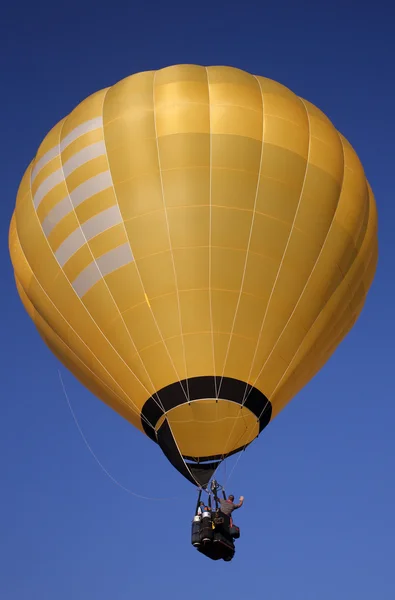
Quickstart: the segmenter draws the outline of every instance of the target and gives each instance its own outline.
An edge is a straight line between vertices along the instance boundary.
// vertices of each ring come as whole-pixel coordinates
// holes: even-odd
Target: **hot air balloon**
[[[47,134],[21,180],[10,228],[9,244],[18,292],[25,308],[51,351],[89,390],[157,444],[175,468],[194,485],[205,488],[224,458],[244,450],[322,367],[359,318],[378,263],[376,201],[354,149],[319,109],[277,82],[230,67],[179,65],[155,71],[137,73],[86,98]]]

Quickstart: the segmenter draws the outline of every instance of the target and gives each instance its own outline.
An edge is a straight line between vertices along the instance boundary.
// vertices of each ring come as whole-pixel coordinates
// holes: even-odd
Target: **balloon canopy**
[[[223,458],[246,448],[325,363],[358,319],[374,276],[377,260],[377,218],[374,197],[355,151],[320,110],[279,83],[230,67],[180,65],[133,75],[87,98],[47,134],[22,179],[10,228],[10,249],[18,292],[25,307],[47,345],[64,365],[94,394],[158,444],[172,464],[191,482],[204,487]]]

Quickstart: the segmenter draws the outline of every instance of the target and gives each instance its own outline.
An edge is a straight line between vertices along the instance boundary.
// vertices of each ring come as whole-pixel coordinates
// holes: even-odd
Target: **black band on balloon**
[[[212,456],[194,457],[181,455],[167,420],[165,419],[159,428],[155,431],[156,426],[163,414],[180,405],[199,400],[216,398],[215,378],[218,384],[222,379],[211,376],[203,376],[175,382],[163,388],[145,402],[141,412],[141,420],[145,433],[158,444],[172,465],[189,481],[202,487],[206,487],[211,477],[224,459],[245,449],[245,445],[226,454]],[[270,402],[263,393],[256,388],[240,380],[224,377],[222,380],[219,400],[227,400],[244,406],[255,415],[259,424],[259,434],[271,420],[272,407]],[[188,389],[189,395],[189,401],[183,391]],[[159,406],[158,399],[162,405],[164,410]],[[147,421],[151,424],[154,429],[147,425]]]
[[[189,400],[193,401],[216,397],[215,378],[218,386],[221,381],[221,377],[201,376],[174,382],[158,391],[156,395],[149,398],[145,403],[141,412],[141,422],[145,432],[153,441],[158,442],[154,429],[148,426],[147,421],[155,428],[159,420],[163,416],[163,412],[158,403],[158,397],[163,407],[165,412],[188,402],[182,389],[189,391]],[[256,388],[240,380],[223,376],[220,391],[220,400],[228,400],[244,406],[254,414],[259,422],[259,434],[267,426],[271,419],[272,407],[270,402],[264,394]],[[212,457],[199,458],[199,460],[215,460],[219,457]],[[244,403],[243,398],[247,398]]]

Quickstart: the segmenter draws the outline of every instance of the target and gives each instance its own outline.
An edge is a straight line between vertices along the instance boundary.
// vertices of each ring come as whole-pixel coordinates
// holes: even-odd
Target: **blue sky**
[[[391,600],[395,597],[394,562],[395,501],[394,270],[394,107],[395,103],[393,13],[390,1],[378,0],[362,8],[362,3],[346,2],[181,2],[108,2],[28,3],[22,0],[2,9],[0,26],[1,118],[0,168],[2,185],[0,247],[2,341],[0,423],[1,490],[0,495],[0,596],[6,600],[109,600],[124,600],[135,596],[195,600],[203,595],[272,600]],[[64,398],[58,376],[58,364],[39,337],[17,298],[8,251],[8,228],[20,179],[46,132],[86,96],[132,73],[179,63],[230,65],[275,79],[321,108],[354,146],[363,163],[378,203],[380,256],[376,278],[359,322],[325,367],[243,455],[232,477],[229,492],[246,495],[245,505],[236,516],[242,532],[233,563],[214,563],[196,553],[190,544],[190,522],[195,500],[194,488],[173,470],[156,446],[92,396],[61,366],[68,394],[83,431],[104,467],[127,488],[146,496],[177,497],[163,502],[138,499],[120,489],[102,472],[83,443]]]

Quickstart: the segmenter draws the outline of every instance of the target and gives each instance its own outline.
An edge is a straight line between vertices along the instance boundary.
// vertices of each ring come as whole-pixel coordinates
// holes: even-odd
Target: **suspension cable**
[[[84,434],[79,423],[71,404],[70,399],[66,390],[60,370],[58,368],[58,373],[63,393],[72,416],[75,424],[87,448],[99,466],[102,470],[109,478],[112,482],[123,490],[127,493],[137,498],[146,500],[159,501],[173,501],[178,499],[175,497],[162,498],[150,497],[139,494],[122,485],[117,479],[115,479],[103,465],[98,458],[91,447]]]

